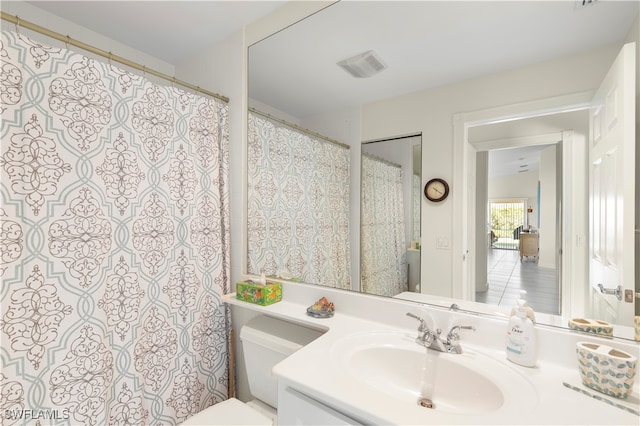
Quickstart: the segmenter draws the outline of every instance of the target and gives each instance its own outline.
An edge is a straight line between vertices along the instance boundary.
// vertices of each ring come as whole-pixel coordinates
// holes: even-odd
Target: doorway
[[[527,293],[526,298],[536,311],[554,315],[560,314],[560,263],[557,255],[561,250],[561,241],[554,237],[562,227],[559,223],[563,184],[562,173],[561,143],[559,134],[543,143],[537,144],[528,138],[518,139],[524,146],[510,147],[510,140],[502,140],[503,147],[478,152],[478,159],[483,154],[488,157],[486,172],[481,168],[478,172],[478,186],[487,185],[486,197],[478,196],[478,208],[487,209],[488,242],[484,257],[478,256],[478,262],[486,262],[485,289],[477,288],[476,301],[507,308],[515,306],[523,291]],[[521,242],[526,237],[536,241],[535,247]],[[531,124],[524,121],[513,125],[524,128]],[[477,144],[478,148],[483,149],[483,144]],[[486,174],[486,179],[479,174]]]
[[[508,308],[515,305],[522,289],[527,290],[529,303],[538,311],[555,315],[562,313],[563,296],[567,294],[563,286],[572,283],[566,278],[570,272],[564,268],[563,255],[572,251],[565,246],[581,222],[574,219],[567,228],[563,220],[570,211],[584,212],[583,208],[575,210],[576,205],[584,206],[586,201],[580,198],[584,190],[577,189],[576,185],[586,185],[585,178],[575,179],[586,166],[574,160],[582,157],[573,154],[586,148],[585,136],[588,132],[588,116],[585,110],[580,109],[493,123],[479,124],[468,130],[468,146],[473,153],[469,156],[479,165],[482,158],[486,168],[478,166],[474,176],[474,200],[467,204],[475,206],[475,212],[485,211],[485,226],[475,225],[471,231],[477,240],[487,241],[488,234],[494,246],[485,243],[482,251],[476,243],[472,297],[477,301]],[[528,230],[529,224],[539,237],[539,256],[528,255],[520,262],[518,231]],[[512,202],[516,217],[504,224],[492,224],[489,201]],[[487,157],[495,152],[502,154],[499,163],[504,169],[512,169],[501,176],[500,193],[489,189],[482,191],[481,185],[491,189],[489,174],[492,168]],[[531,168],[533,153],[542,163]],[[519,154],[519,150],[528,150],[527,155]],[[491,238],[492,226],[494,235],[502,239]],[[487,176],[484,184],[481,175]]]

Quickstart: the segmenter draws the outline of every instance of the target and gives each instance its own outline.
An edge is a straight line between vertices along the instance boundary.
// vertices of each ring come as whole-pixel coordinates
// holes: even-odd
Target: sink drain
[[[418,401],[418,403],[421,407],[431,409],[435,408],[433,403],[430,399],[424,398],[420,398]]]

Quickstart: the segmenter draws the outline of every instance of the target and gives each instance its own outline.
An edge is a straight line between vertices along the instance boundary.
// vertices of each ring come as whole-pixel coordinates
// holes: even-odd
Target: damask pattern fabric
[[[288,274],[299,280],[331,287],[350,289],[349,198],[349,149],[274,123],[250,112],[249,119],[248,163],[248,272],[253,274],[278,275]]]
[[[402,169],[398,166],[392,165],[363,153],[362,160],[361,253],[361,290],[367,293],[388,296],[392,296],[408,290],[405,231],[403,193],[402,183],[403,179]]]
[[[177,424],[206,407],[227,399],[229,315],[220,295],[229,293],[228,128],[228,105],[178,88],[157,86],[146,78],[69,50],[47,46],[14,32],[3,31],[0,48],[1,66],[0,90],[2,122],[0,156],[1,190],[0,226],[1,268],[0,357],[0,417],[3,425],[22,424],[20,409],[45,415],[38,423],[49,424],[48,416],[58,415],[55,424]]]

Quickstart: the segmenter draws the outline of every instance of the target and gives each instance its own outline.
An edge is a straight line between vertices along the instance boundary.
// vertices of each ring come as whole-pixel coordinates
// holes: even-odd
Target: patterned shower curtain
[[[351,289],[350,269],[349,216],[349,148],[318,139],[250,113],[249,118],[248,163],[248,273],[287,276],[303,281],[330,287]]]
[[[413,196],[412,204],[413,202],[412,211],[412,219],[413,223],[412,230],[412,240],[420,243],[421,235],[421,205],[422,199],[421,176],[414,174],[412,177],[412,198]]]
[[[228,137],[227,104],[175,88],[158,86],[145,78],[64,48],[49,47],[15,32],[3,31],[0,49],[2,63],[0,85],[2,123],[0,160],[1,186],[1,272],[0,353],[0,416],[3,424],[176,424],[205,408],[227,398],[229,316],[220,296],[229,291]]]
[[[406,252],[407,248],[405,233],[403,191],[403,173],[400,165],[394,165],[370,155],[363,154],[362,158],[361,255],[361,290],[367,293],[388,296],[393,296],[408,289]]]

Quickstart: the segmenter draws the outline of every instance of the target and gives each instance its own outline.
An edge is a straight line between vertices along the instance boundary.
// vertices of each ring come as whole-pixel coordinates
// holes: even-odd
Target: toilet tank
[[[277,379],[271,374],[272,367],[305,345],[319,337],[323,332],[267,316],[261,315],[251,319],[241,328],[240,339],[242,343],[245,363],[250,393],[255,398],[273,407],[277,407]]]

